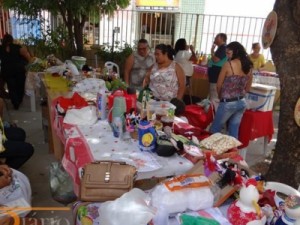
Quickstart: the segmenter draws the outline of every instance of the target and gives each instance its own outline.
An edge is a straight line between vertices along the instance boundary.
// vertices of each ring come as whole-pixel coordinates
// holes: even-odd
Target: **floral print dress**
[[[159,69],[157,63],[155,63],[152,69],[150,77],[150,82],[149,87],[152,91],[154,97],[160,100],[169,101],[173,98],[177,97],[178,89],[179,88],[178,84],[178,80],[175,68],[176,64],[174,60],[170,65],[166,68]]]

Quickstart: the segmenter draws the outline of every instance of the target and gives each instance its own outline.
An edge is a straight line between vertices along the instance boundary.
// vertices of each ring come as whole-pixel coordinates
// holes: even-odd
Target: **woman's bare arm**
[[[181,67],[176,62],[176,66],[175,68],[178,81],[178,87],[177,98],[179,99],[183,99],[184,94],[186,85],[185,84],[185,76],[183,71]]]

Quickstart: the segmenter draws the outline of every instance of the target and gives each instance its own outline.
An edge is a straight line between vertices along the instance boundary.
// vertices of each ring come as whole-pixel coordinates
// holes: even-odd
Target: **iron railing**
[[[114,17],[104,16],[99,22],[99,26],[90,26],[85,30],[85,34],[88,38],[90,44],[105,45],[112,45],[113,40],[118,42],[121,46],[125,43],[133,44],[137,40],[141,38],[146,38],[149,42],[152,48],[159,43],[174,44],[178,38],[185,38],[189,44],[193,44],[198,52],[209,53],[214,38],[217,33],[226,33],[228,38],[227,42],[236,41],[241,42],[250,54],[252,43],[257,42],[261,42],[261,35],[265,18],[213,15],[196,14],[159,12],[160,13],[148,12],[142,12],[131,10],[121,10],[116,12]],[[267,59],[271,58],[269,50],[261,50]],[[98,21],[89,20],[89,24],[96,24]]]
[[[89,19],[84,28],[84,34],[88,45],[105,45],[110,46],[117,44],[120,48],[126,43],[132,45],[140,38],[146,38],[149,42],[152,48],[159,43],[174,44],[178,38],[185,38],[189,44],[194,45],[196,50],[205,54],[210,52],[211,45],[216,34],[221,32],[227,34],[228,38],[227,42],[236,41],[241,42],[250,54],[252,43],[257,42],[261,42],[261,35],[265,18],[233,16],[211,15],[199,14],[159,12],[150,12],[131,10],[120,10],[115,12],[113,16],[102,15],[100,18],[101,12],[97,15],[90,15]],[[14,22],[12,31],[16,30],[16,25],[18,28],[13,35],[17,38],[21,38],[32,32],[38,32],[34,26],[30,29],[28,25],[22,29],[22,24],[17,24],[15,20],[11,20]],[[42,14],[45,20],[42,22],[48,25],[41,24],[41,33],[45,27],[49,26],[53,29],[63,22],[60,17],[52,17],[47,13]],[[270,50],[261,50],[266,59],[271,59]]]

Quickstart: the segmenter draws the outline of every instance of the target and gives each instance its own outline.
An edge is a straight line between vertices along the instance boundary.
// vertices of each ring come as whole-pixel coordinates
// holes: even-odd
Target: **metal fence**
[[[215,35],[221,32],[226,33],[228,38],[227,42],[236,41],[241,42],[250,54],[252,43],[257,42],[261,42],[261,35],[265,18],[244,17],[215,15],[159,12],[143,12],[131,10],[121,10],[116,12],[113,17],[103,16],[100,21],[95,21],[89,20],[86,27],[85,34],[88,38],[90,44],[105,45],[112,45],[113,40],[122,46],[125,43],[132,44],[140,38],[146,38],[152,47],[159,43],[174,44],[178,38],[185,38],[189,44],[193,44],[198,52],[209,53]],[[271,59],[270,50],[261,50],[267,59]],[[98,24],[97,26],[92,24]]]
[[[84,28],[84,34],[88,45],[103,45],[121,47],[126,43],[133,45],[139,38],[146,38],[149,42],[152,48],[159,43],[163,43],[173,45],[178,38],[185,38],[188,43],[195,46],[196,51],[205,53],[210,53],[210,49],[214,38],[217,33],[226,33],[228,38],[227,42],[236,41],[241,42],[250,54],[252,43],[257,42],[261,42],[261,35],[265,18],[244,17],[215,15],[193,14],[184,13],[154,12],[150,12],[131,10],[120,10],[115,12],[113,16],[102,15],[100,11],[98,15],[90,15],[89,19]],[[22,28],[23,25],[12,19],[13,25],[12,31],[17,34],[12,34],[17,37],[26,36],[26,33],[35,32],[37,33],[36,26]],[[44,13],[44,23],[40,25],[42,33],[45,27],[49,26],[53,29],[59,25],[63,20],[59,17],[52,18],[50,14]],[[266,59],[271,59],[270,50],[261,50]]]

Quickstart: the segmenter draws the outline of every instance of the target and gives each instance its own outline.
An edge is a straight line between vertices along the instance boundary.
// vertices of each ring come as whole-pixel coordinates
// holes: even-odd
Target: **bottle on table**
[[[98,115],[98,119],[103,120],[107,119],[106,118],[106,97],[105,88],[101,88],[98,94],[97,95],[97,107]]]

